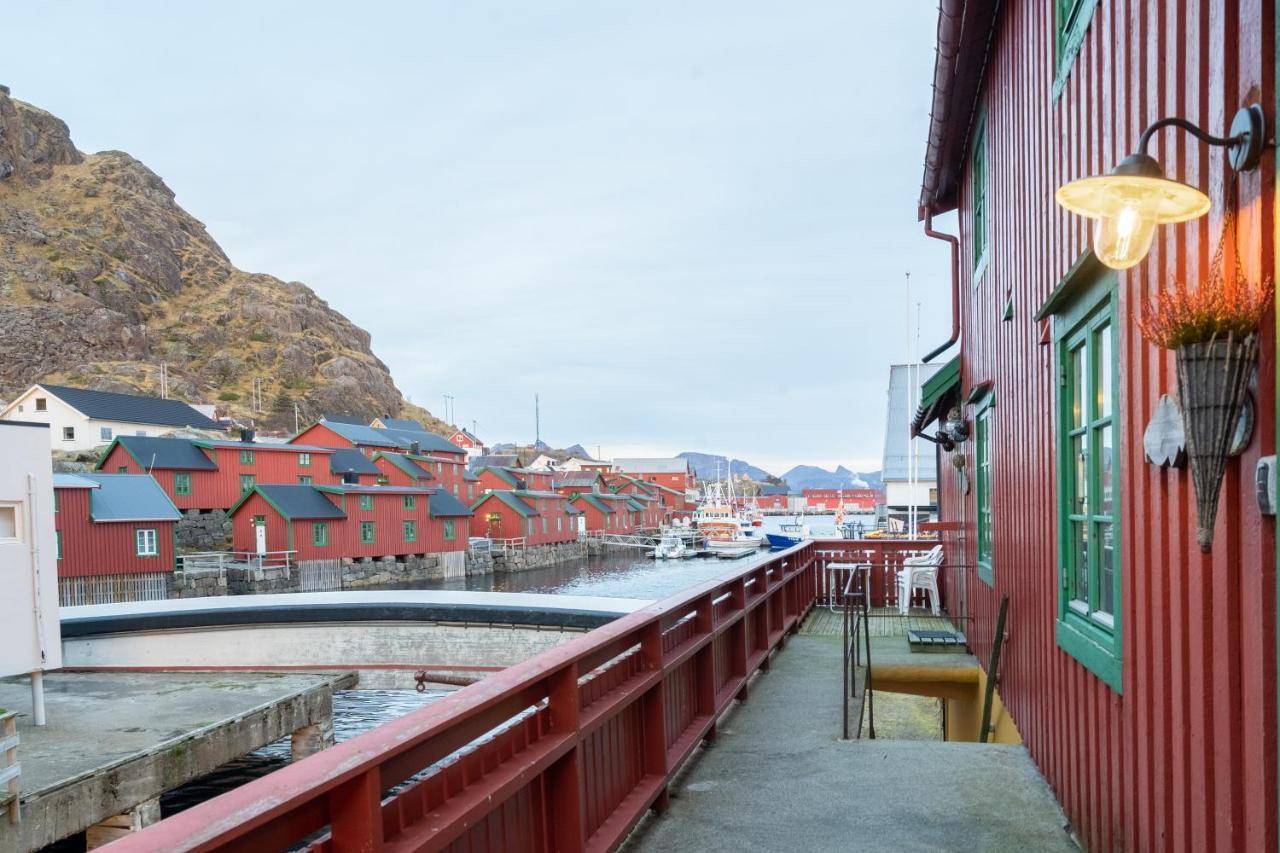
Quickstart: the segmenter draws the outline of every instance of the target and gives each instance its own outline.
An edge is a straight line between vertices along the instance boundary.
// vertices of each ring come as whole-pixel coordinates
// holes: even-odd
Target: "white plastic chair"
[[[911,597],[915,590],[919,589],[928,592],[933,616],[940,616],[940,594],[938,586],[938,575],[943,559],[943,545],[938,545],[923,555],[904,559],[903,566],[897,573],[898,600],[900,612],[904,615],[909,613]]]

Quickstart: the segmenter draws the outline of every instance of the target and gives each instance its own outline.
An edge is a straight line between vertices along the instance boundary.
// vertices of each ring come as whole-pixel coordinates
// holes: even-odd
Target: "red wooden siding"
[[[489,497],[474,508],[470,526],[472,536],[512,539],[524,537],[527,545],[533,545],[575,541],[577,533],[576,517],[568,512],[568,501],[562,497],[553,498],[545,497],[522,499],[532,506],[541,514],[525,518],[497,497]],[[499,517],[498,531],[494,532],[489,520],[491,513]],[[547,523],[545,533],[543,529],[543,520]]]
[[[879,491],[872,489],[803,489],[802,493],[807,509],[833,510],[843,507],[859,510],[871,511],[882,498]]]
[[[1275,116],[1274,4],[1260,0],[1101,0],[1061,97],[1054,101],[1054,3],[1008,3],[1001,11],[981,103],[986,119],[989,239],[986,272],[974,283],[969,180],[961,193],[963,389],[993,380],[996,397],[993,428],[994,590],[967,573],[968,635],[980,660],[988,658],[999,595],[1008,593],[1010,626],[1001,662],[1000,691],[1034,757],[1090,850],[1276,850],[1275,526],[1259,519],[1251,476],[1259,456],[1275,446],[1275,320],[1266,319],[1257,393],[1259,423],[1247,452],[1228,466],[1212,554],[1202,555],[1196,547],[1194,499],[1187,470],[1161,470],[1143,459],[1142,434],[1160,394],[1177,392],[1173,356],[1145,343],[1135,325],[1143,302],[1174,277],[1204,281],[1222,224],[1225,156],[1174,131],[1161,132],[1152,147],[1168,173],[1207,190],[1215,205],[1211,215],[1181,226],[1160,226],[1149,259],[1119,276],[1120,430],[1117,437],[1121,510],[1123,692],[1114,691],[1055,645],[1057,578],[1053,355],[1032,315],[1087,245],[1089,223],[1056,207],[1052,194],[1065,180],[1106,171],[1132,150],[1144,125],[1164,115],[1183,115],[1220,134],[1238,106],[1258,100]],[[1240,255],[1251,278],[1267,277],[1275,268],[1275,151],[1254,172],[1240,177]],[[963,522],[961,531],[947,534],[950,561],[975,565],[974,496],[960,495],[950,462],[939,464],[944,519]],[[1003,308],[1011,297],[1015,319],[1002,323]]]
[[[756,500],[757,506],[761,509],[773,510],[778,509],[785,510],[788,506],[788,496],[784,494],[780,495],[763,495],[757,496]]]
[[[55,514],[55,527],[61,539],[62,557],[58,561],[58,576],[63,577],[171,572],[174,568],[174,525],[173,521],[103,522],[96,523],[90,520],[90,488],[57,489],[58,510]],[[150,558],[137,556],[135,531],[142,528],[155,529],[159,554]]]
[[[229,509],[239,497],[239,488],[237,482],[235,497],[223,503],[222,495],[225,490],[220,486],[221,471],[191,471],[192,490],[190,495],[177,495],[175,489],[175,470],[158,469],[150,472],[156,481],[180,510]],[[149,472],[133,458],[122,445],[116,444],[98,468],[104,473],[145,474]],[[212,451],[204,450],[205,455],[210,455]]]

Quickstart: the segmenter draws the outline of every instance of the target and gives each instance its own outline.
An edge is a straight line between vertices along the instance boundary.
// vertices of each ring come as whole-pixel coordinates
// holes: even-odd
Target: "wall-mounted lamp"
[[[1186,221],[1206,214],[1210,208],[1209,197],[1197,188],[1165,177],[1159,162],[1145,152],[1155,131],[1171,126],[1185,130],[1208,145],[1227,147],[1229,165],[1237,172],[1249,171],[1257,166],[1265,145],[1265,117],[1261,105],[1253,104],[1239,110],[1232,121],[1229,137],[1214,137],[1185,119],[1173,117],[1160,119],[1146,128],[1139,139],[1137,151],[1120,162],[1110,174],[1083,178],[1060,187],[1056,193],[1056,201],[1069,211],[1096,220],[1093,233],[1093,251],[1102,263],[1114,269],[1126,269],[1139,263],[1149,251],[1156,225]]]

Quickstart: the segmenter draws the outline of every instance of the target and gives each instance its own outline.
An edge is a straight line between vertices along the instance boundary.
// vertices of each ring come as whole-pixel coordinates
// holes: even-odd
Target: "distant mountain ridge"
[[[690,462],[698,479],[714,479],[726,476],[726,471],[733,476],[745,474],[753,481],[762,481],[773,477],[770,473],[743,460],[734,459],[730,460],[724,456],[687,451],[677,454],[677,458],[684,458]]]
[[[852,471],[841,465],[831,472],[819,467],[808,465],[798,465],[783,474],[782,478],[793,490],[814,489],[863,489],[867,488],[880,489],[884,487],[880,471],[860,473]]]

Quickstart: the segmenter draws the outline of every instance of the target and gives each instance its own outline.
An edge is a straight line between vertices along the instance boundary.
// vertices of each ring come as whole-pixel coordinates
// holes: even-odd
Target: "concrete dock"
[[[1077,851],[1065,827],[1066,819],[1022,746],[901,740],[839,740],[841,647],[837,637],[800,635],[791,638],[767,671],[752,684],[748,700],[722,721],[714,745],[703,749],[675,788],[666,814],[647,817],[623,848],[631,853],[677,850],[744,852],[788,850],[825,851]]]
[[[158,795],[205,774],[235,758],[283,737],[294,736],[295,753],[306,754],[332,743],[332,692],[355,685],[354,674],[202,673],[95,673],[51,672],[45,678],[48,725],[36,728],[31,721],[29,684],[25,678],[0,680],[0,706],[18,712],[21,823],[0,822],[0,852],[33,850],[84,831],[91,845],[104,843],[121,834],[159,819]]]

